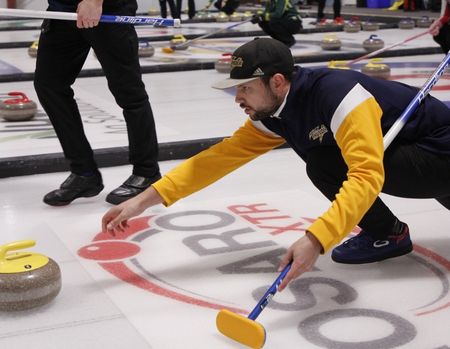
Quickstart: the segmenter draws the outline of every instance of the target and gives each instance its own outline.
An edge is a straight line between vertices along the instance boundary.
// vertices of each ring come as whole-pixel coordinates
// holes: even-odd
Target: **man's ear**
[[[273,75],[270,81],[271,88],[276,91],[280,90],[281,89],[286,85],[287,81],[283,74],[277,73]]]

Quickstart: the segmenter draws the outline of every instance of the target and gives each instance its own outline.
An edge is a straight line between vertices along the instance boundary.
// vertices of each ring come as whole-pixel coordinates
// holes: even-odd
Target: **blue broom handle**
[[[384,149],[387,149],[397,135],[401,130],[406,123],[410,116],[415,112],[417,108],[425,97],[426,97],[442,75],[450,62],[450,51],[445,57],[441,63],[432,75],[419,91],[418,93],[400,116],[391,127],[388,131],[384,137]]]
[[[109,15],[102,15],[100,18],[100,22],[125,24],[142,25],[165,26],[169,26],[180,27],[180,19],[173,19],[157,18],[142,16],[131,16]],[[77,20],[77,13],[68,12],[48,11],[27,10],[19,9],[14,9],[0,8],[0,16],[20,17],[25,18],[53,19],[66,20]]]
[[[255,307],[248,316],[249,319],[254,320],[257,318],[264,308],[265,308],[277,291],[279,286],[291,268],[292,262],[290,262],[283,270],[275,281],[267,291]]]

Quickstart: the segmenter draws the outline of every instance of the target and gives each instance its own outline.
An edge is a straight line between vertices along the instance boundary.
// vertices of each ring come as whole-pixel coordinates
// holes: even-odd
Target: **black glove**
[[[263,20],[262,16],[260,15],[262,14],[255,14],[252,16],[251,23],[256,24],[258,24],[262,22]]]

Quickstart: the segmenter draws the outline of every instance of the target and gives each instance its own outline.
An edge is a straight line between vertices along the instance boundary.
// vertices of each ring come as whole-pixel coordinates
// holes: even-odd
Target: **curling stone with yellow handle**
[[[391,74],[391,70],[389,66],[386,64],[381,63],[381,59],[375,58],[376,59],[371,59],[366,65],[362,67],[361,72],[369,76],[384,79],[389,79]]]
[[[340,50],[341,46],[341,40],[334,34],[328,34],[322,39],[321,44],[321,48],[324,50]]]
[[[229,17],[229,21],[232,22],[238,22],[243,20],[243,15],[237,12],[233,12]]]
[[[39,41],[37,40],[32,43],[32,44],[28,49],[28,55],[33,58],[36,58],[37,56]]]
[[[29,309],[44,305],[53,300],[59,294],[61,287],[61,273],[58,264],[50,258],[40,254],[32,252],[15,252],[35,245],[35,241],[31,240],[23,240],[0,246],[0,311],[17,311]]]
[[[225,12],[220,12],[216,18],[216,21],[219,22],[229,22],[230,18],[229,17]]]
[[[170,41],[170,48],[173,50],[185,50],[189,48],[189,46],[187,43],[187,39],[181,34],[176,34],[178,35],[174,35],[172,39]]]

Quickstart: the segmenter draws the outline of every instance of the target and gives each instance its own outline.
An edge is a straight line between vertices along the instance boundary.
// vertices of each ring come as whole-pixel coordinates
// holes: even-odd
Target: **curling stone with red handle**
[[[7,96],[16,97],[14,98],[5,100],[0,102],[0,117],[8,121],[26,121],[32,119],[35,115],[37,111],[37,107],[36,103],[29,99],[24,93],[20,92],[9,92]]]
[[[50,258],[40,254],[32,252],[12,252],[36,245],[34,240],[23,240],[0,246],[0,311],[16,311],[29,309],[44,305],[53,300],[59,294],[61,287],[61,273],[58,264]]]
[[[231,60],[232,54],[230,53],[224,53],[215,64],[215,69],[220,73],[225,73],[229,74],[231,70]]]

